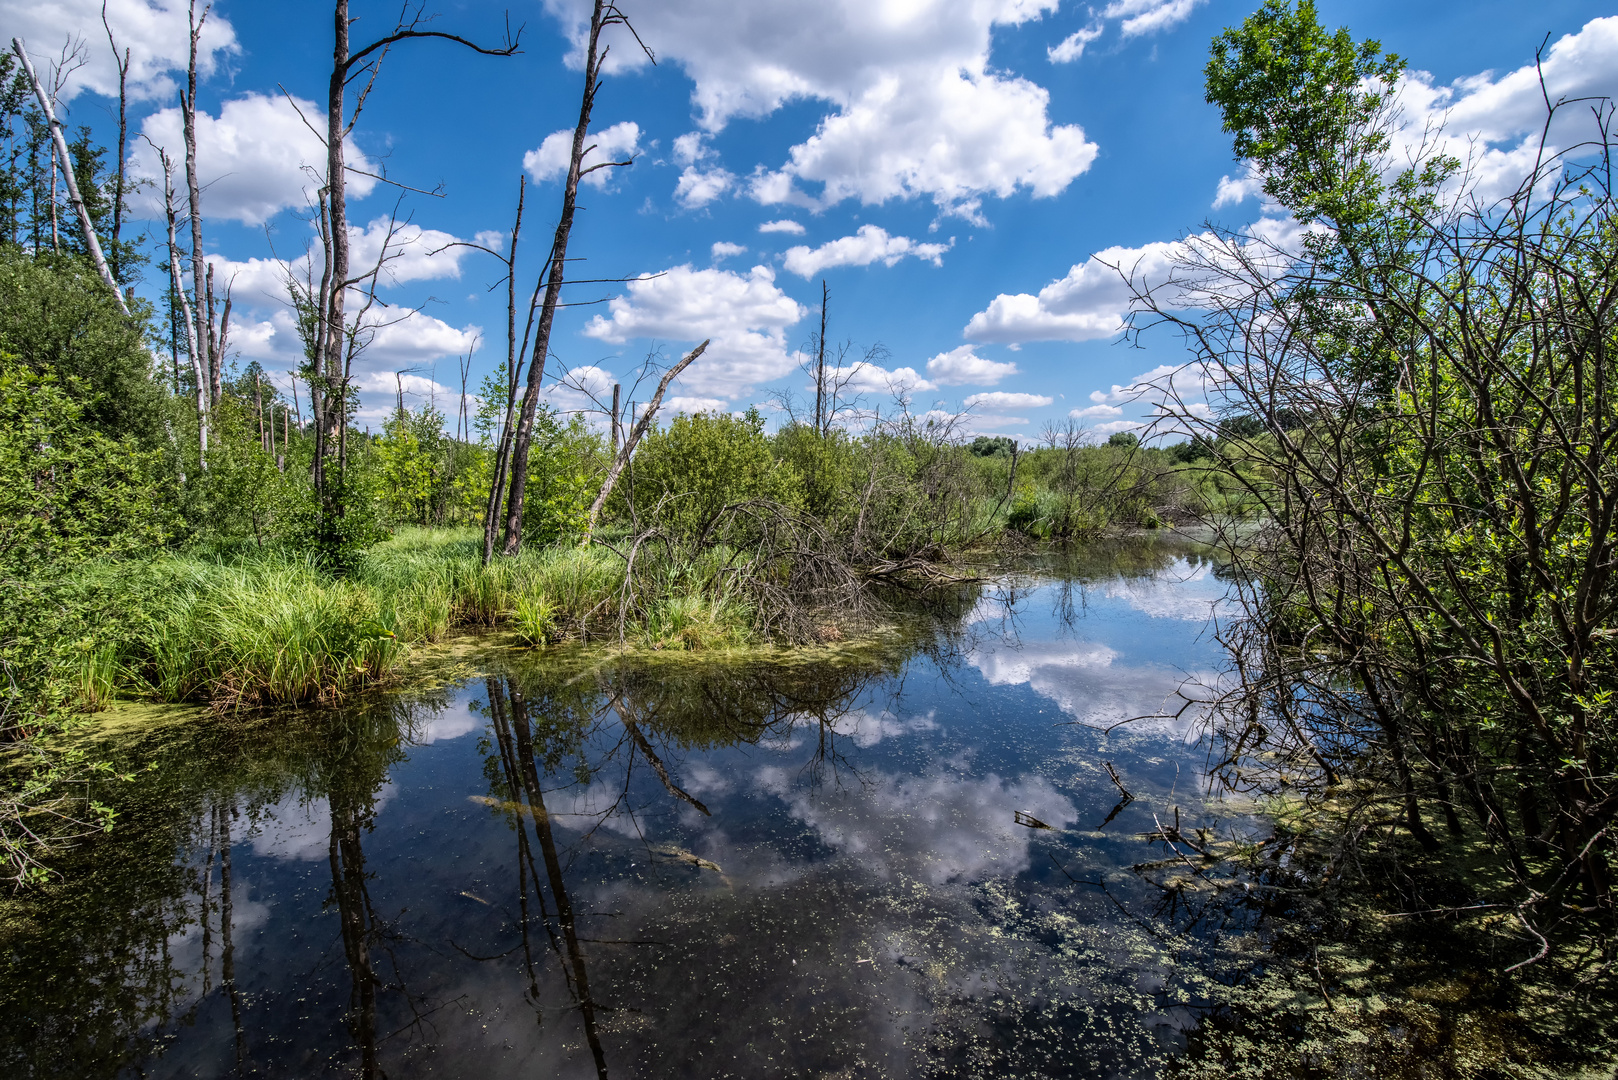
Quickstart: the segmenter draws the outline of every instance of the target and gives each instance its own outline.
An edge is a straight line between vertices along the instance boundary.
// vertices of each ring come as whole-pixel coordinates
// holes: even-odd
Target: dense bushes
[[[124,319],[113,298],[86,261],[46,255],[34,259],[0,246],[0,349],[34,372],[77,381],[83,421],[114,438],[131,437],[149,446],[161,439],[167,396],[161,383],[153,378],[152,360],[144,339],[144,319]]]
[[[677,416],[668,427],[651,433],[641,443],[625,483],[616,490],[622,493],[619,512],[633,520],[654,524],[680,536],[691,537],[707,533],[727,506],[751,499],[765,499],[790,506],[802,505],[802,481],[791,464],[777,459],[763,430],[764,420],[755,409],[740,417],[716,413]]]

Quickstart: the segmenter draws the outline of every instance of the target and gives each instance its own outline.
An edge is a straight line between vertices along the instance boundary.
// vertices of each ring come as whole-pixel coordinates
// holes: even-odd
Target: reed
[[[408,529],[374,549],[351,578],[333,579],[306,557],[275,551],[174,554],[144,565],[126,581],[130,610],[116,647],[85,655],[78,681],[86,703],[103,704],[114,688],[168,702],[204,700],[221,709],[337,698],[394,674],[411,646],[438,642],[456,629],[509,628],[534,648],[568,638],[607,636],[650,647],[692,649],[722,647],[750,640],[753,612],[744,600],[712,586],[717,565],[649,566],[625,606],[623,560],[604,548],[555,547],[529,550],[482,566],[476,531]]]
[[[119,667],[140,690],[163,701],[208,700],[219,708],[333,699],[388,675],[403,653],[402,644],[384,621],[376,597],[359,583],[330,579],[308,559],[273,554],[233,563],[176,556],[146,568],[157,583],[120,647]]]

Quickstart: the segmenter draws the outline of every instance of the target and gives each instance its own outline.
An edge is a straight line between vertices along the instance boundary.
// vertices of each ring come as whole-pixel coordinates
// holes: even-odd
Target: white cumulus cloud
[[[1180,252],[1178,243],[1160,242],[1136,248],[1111,247],[1072,267],[1066,276],[1045,286],[1038,294],[999,294],[985,310],[972,315],[964,334],[971,341],[1006,343],[1045,340],[1081,341],[1114,336],[1123,328],[1132,295],[1119,270],[1138,272],[1154,278],[1166,275]]]
[[[197,158],[204,218],[235,220],[247,225],[259,225],[282,210],[309,205],[324,176],[326,153],[325,142],[306,125],[304,117],[319,126],[325,111],[310,101],[252,93],[224,102],[217,118],[199,109],[196,125]],[[134,199],[135,210],[150,217],[162,216],[162,172],[155,151],[143,140],[132,140],[129,169],[136,178],[150,182]],[[182,201],[184,190],[182,117],[176,106],[149,115],[140,130],[151,143],[163,148],[177,166],[175,183]],[[350,199],[364,198],[378,181],[351,171],[347,183]],[[351,141],[345,144],[348,163],[355,169],[376,173],[378,169]]]
[[[711,244],[711,254],[716,261],[736,256],[744,253],[748,250],[746,246],[730,242],[721,241]]]
[[[588,169],[607,162],[631,160],[640,152],[638,123],[626,121],[587,135],[585,145],[588,149],[581,166]],[[525,153],[522,164],[536,182],[541,182],[565,177],[571,161],[574,128],[567,128],[548,134],[538,148]],[[600,168],[584,177],[583,183],[603,188],[615,170],[611,168]]]
[[[868,224],[860,227],[855,234],[834,240],[813,249],[806,246],[794,246],[785,253],[784,265],[787,270],[806,278],[828,268],[847,265],[866,266],[877,260],[890,267],[908,255],[941,266],[943,254],[953,245],[953,238],[949,244],[919,243],[905,236],[892,236],[878,226]]]
[[[725,413],[729,411],[729,402],[723,398],[682,395],[675,395],[665,399],[661,407],[660,415],[711,413]]]
[[[609,302],[609,315],[596,315],[583,331],[587,336],[615,344],[645,337],[688,344],[711,338],[709,349],[679,381],[685,392],[711,396],[736,397],[758,383],[782,376],[798,362],[786,349],[785,330],[802,319],[808,311],[776,286],[771,268],[757,265],[745,274],[719,269],[698,269],[681,264],[657,276],[647,275],[628,282],[628,293]]]
[[[781,233],[795,235],[804,235],[806,231],[805,227],[796,221],[787,219],[764,222],[758,226],[759,233]]]
[[[966,345],[935,356],[926,363],[927,373],[940,385],[995,385],[1006,377],[1017,374],[1019,370],[1015,363],[993,361],[976,355],[973,346]]]
[[[11,36],[22,37],[37,71],[46,78],[46,68],[69,36],[85,38],[85,64],[72,75],[59,98],[69,102],[83,89],[116,99],[118,92],[118,72],[102,23],[101,0],[0,0],[0,21],[8,50]],[[120,51],[129,50],[128,94],[136,100],[173,100],[177,87],[171,72],[185,72],[188,60],[189,31],[186,0],[107,0],[106,16]],[[201,78],[213,77],[223,59],[240,52],[232,24],[216,9],[206,19],[199,42],[198,67]]]
[[[640,37],[656,42],[660,59],[681,65],[694,82],[693,100],[702,130],[715,134],[737,117],[762,118],[795,101],[815,101],[830,107],[811,136],[790,149],[784,162],[765,163],[748,188],[752,197],[766,204],[825,206],[850,198],[869,204],[896,198],[930,198],[944,211],[976,218],[982,197],[1026,190],[1037,196],[1056,195],[1091,165],[1097,149],[1077,126],[1052,123],[1045,89],[990,64],[993,29],[1030,22],[1057,8],[1058,0],[788,0],[740,5],[731,0],[682,0],[646,6],[634,14]],[[576,62],[589,8],[578,0],[545,0],[573,36]],[[613,54],[613,64],[632,68],[649,62],[627,39]]]
[[[696,166],[690,166],[683,170],[677,182],[674,197],[685,209],[698,209],[718,199],[735,186],[736,178],[732,173],[722,168],[703,169]]]
[[[1090,406],[1070,410],[1069,417],[1076,419],[1113,419],[1121,416],[1123,411],[1122,407],[1106,404],[1097,404]]]
[[[1123,20],[1120,29],[1124,37],[1138,36],[1157,32],[1174,26],[1186,19],[1203,0],[1115,0],[1102,11],[1103,18],[1118,18]]]
[[[1067,63],[1081,58],[1086,47],[1104,34],[1104,26],[1097,24],[1093,24],[1073,33],[1057,45],[1047,48],[1047,57],[1053,63]]]
[[[994,410],[1042,407],[1052,404],[1054,399],[1048,396],[1029,393],[995,391],[973,394],[967,397],[963,403],[968,409],[981,407]]]

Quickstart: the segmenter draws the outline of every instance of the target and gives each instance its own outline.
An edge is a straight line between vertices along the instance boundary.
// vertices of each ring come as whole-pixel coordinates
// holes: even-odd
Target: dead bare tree
[[[222,386],[222,349],[215,332],[215,303],[212,291],[211,271],[207,265],[203,245],[201,199],[201,187],[197,165],[196,122],[197,69],[199,41],[212,6],[204,5],[199,18],[196,0],[191,0],[188,8],[189,47],[186,89],[180,95],[190,222],[193,296],[192,304],[198,361],[204,377],[210,415],[219,402]]]
[[[316,428],[315,485],[324,513],[342,516],[343,508],[328,489],[324,460],[331,452],[334,438],[341,448],[341,430],[347,410],[347,388],[353,353],[349,346],[350,324],[346,311],[349,290],[375,274],[351,275],[346,190],[347,165],[345,140],[352,133],[378,77],[382,60],[393,45],[407,40],[442,39],[484,55],[506,57],[519,51],[521,28],[513,35],[508,28],[503,44],[486,47],[459,35],[424,28],[430,19],[419,6],[412,11],[408,4],[390,32],[359,48],[351,47],[349,0],[335,0],[333,62],[329,81],[325,138],[327,159],[324,183],[317,197],[324,260],[314,331],[318,346],[310,367],[314,378],[309,379]],[[348,86],[364,80],[351,114],[348,108]]]
[[[600,514],[623,471],[629,462],[639,441],[655,418],[668,386],[687,368],[704,353],[710,342],[705,340],[664,373],[655,392],[638,419],[634,424],[614,458],[600,490],[589,511],[583,542],[588,543]]]
[[[101,12],[102,20],[119,74],[117,160],[113,197],[113,213],[110,236],[112,252],[109,262],[111,275],[115,281],[121,280],[121,264],[122,254],[120,243],[127,183],[126,177],[127,125],[127,81],[131,58],[130,50],[126,47],[121,53],[106,14],[106,0],[103,0]]]
[[[107,264],[86,205],[80,193],[63,131],[52,104],[52,97],[38,77],[21,39],[14,36],[12,46],[32,84],[38,102],[49,127],[55,152],[55,159],[60,161],[68,196],[78,218],[85,246],[99,275],[113,293],[120,310],[127,318],[129,311],[120,289]]]
[[[584,158],[597,147],[587,144],[588,130],[603,67],[611,47],[600,44],[602,31],[611,26],[623,26],[634,34],[632,25],[617,5],[606,0],[595,0],[585,49],[585,79],[577,124],[574,130],[568,171],[565,179],[561,211],[552,244],[541,279],[547,281],[537,326],[525,393],[512,444],[509,496],[506,500],[502,551],[510,556],[520,549],[528,457],[554,319],[560,302],[570,237],[577,206],[578,185],[585,176],[602,169],[627,166],[633,161],[603,161],[585,167]],[[655,58],[635,34],[635,40],[655,64]]]
[[[181,311],[186,337],[186,349],[192,371],[199,428],[199,467],[206,471],[208,454],[208,435],[210,420],[205,376],[201,366],[196,338],[196,327],[181,277],[179,248],[176,235],[177,215],[174,182],[174,163],[163,148],[146,140],[158,156],[163,173],[170,285]]]

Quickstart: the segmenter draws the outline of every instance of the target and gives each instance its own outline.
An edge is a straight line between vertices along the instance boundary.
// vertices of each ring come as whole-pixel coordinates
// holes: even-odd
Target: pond
[[[6,924],[0,1071],[9,1076],[591,1077],[1150,1076],[1162,1071],[1206,1012],[1206,988],[1241,967],[1255,912],[1222,890],[1158,887],[1166,874],[1194,875],[1146,837],[1171,813],[1184,830],[1251,826],[1235,807],[1210,800],[1192,712],[1105,729],[1128,717],[1175,713],[1182,685],[1211,679],[1222,661],[1209,621],[1228,590],[1205,551],[1165,539],[1096,545],[1068,563],[1009,573],[938,599],[875,645],[759,656],[626,658],[601,650],[540,654],[494,649],[446,686],[242,725],[198,717],[119,737],[128,758],[157,765],[124,786],[119,829],[88,847],[60,883]]]

